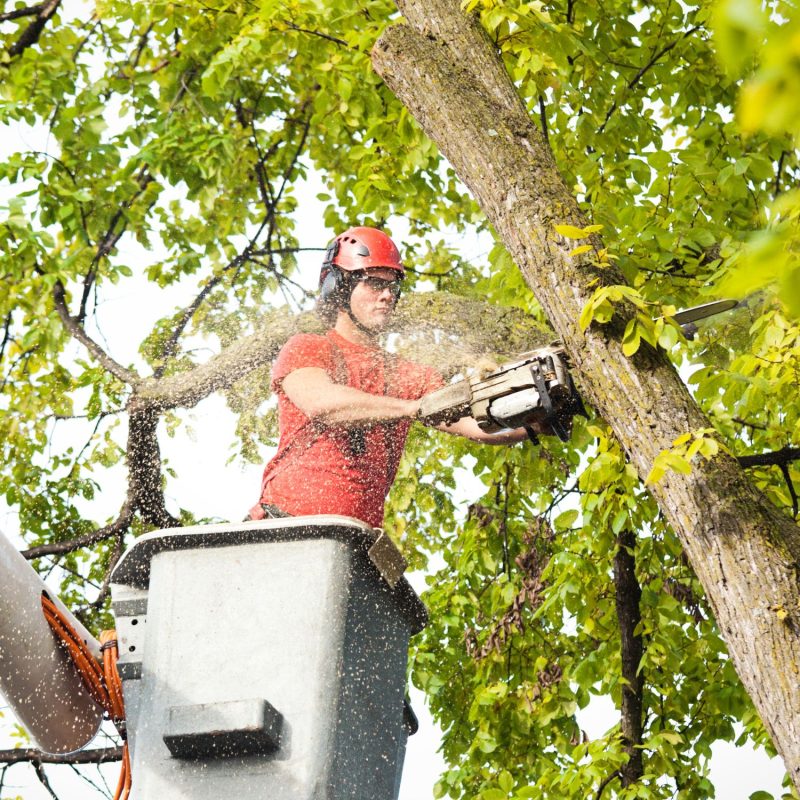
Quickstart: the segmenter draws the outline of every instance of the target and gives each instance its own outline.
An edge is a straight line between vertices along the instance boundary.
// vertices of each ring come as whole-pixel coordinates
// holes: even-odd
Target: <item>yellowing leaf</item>
[[[579,320],[579,326],[581,331],[585,331],[592,321],[594,314],[594,307],[591,301],[586,303],[581,313]]]
[[[579,255],[588,251],[592,250],[592,245],[581,245],[571,251],[569,255],[575,257],[573,256]]]
[[[640,337],[638,335],[625,342],[623,342],[622,349],[625,356],[629,357],[636,353],[640,347],[641,341]]]
[[[574,239],[586,238],[586,234],[584,230],[575,226],[566,224],[560,225],[554,225],[556,232],[567,238]]]

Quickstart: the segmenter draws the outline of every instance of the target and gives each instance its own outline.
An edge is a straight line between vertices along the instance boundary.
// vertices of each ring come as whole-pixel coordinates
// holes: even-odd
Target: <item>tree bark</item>
[[[615,605],[620,629],[621,651],[621,673],[623,680],[621,691],[621,731],[624,748],[630,759],[621,767],[620,772],[623,787],[627,787],[640,780],[643,774],[642,746],[643,724],[643,701],[644,679],[639,667],[643,654],[642,635],[635,632],[641,621],[640,603],[641,599],[641,587],[635,573],[636,562],[635,557],[636,536],[632,529],[624,529],[617,538],[617,549],[614,560]]]
[[[587,255],[569,257],[574,244],[555,233],[555,224],[587,225],[587,221],[560,175],[542,133],[530,119],[490,40],[475,19],[461,12],[458,0],[398,0],[398,5],[409,24],[388,28],[371,54],[375,68],[447,158],[462,181],[469,187],[515,260],[569,353],[582,393],[608,421],[643,480],[657,456],[681,434],[710,426],[664,355],[646,347],[629,359],[622,353],[619,324],[580,330],[579,316],[597,283],[624,283],[618,274],[595,267]],[[756,491],[734,458],[723,454],[711,460],[696,460],[689,476],[671,472],[651,488],[656,500],[674,528],[707,595],[735,665],[798,789],[800,785],[800,593],[798,582],[800,529]]]

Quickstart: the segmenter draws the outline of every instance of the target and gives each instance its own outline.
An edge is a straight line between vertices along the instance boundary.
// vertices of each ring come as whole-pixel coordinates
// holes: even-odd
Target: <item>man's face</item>
[[[400,275],[397,270],[386,268],[374,268],[367,270],[367,279],[358,281],[355,286],[351,295],[351,309],[354,316],[359,323],[368,329],[378,331],[384,329],[391,318],[399,293],[399,285]]]

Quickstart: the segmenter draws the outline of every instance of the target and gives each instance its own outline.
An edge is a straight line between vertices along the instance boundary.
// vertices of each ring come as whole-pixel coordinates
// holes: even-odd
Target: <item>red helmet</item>
[[[335,266],[349,272],[374,268],[389,268],[405,274],[398,249],[390,237],[381,231],[370,227],[353,227],[338,236],[328,247],[323,265],[323,270]]]

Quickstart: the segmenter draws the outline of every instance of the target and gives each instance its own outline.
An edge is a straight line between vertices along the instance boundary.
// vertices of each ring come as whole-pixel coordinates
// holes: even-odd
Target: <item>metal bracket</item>
[[[370,560],[390,587],[394,589],[408,565],[406,560],[388,535],[381,529],[377,529],[379,533],[378,537],[368,550]]]

